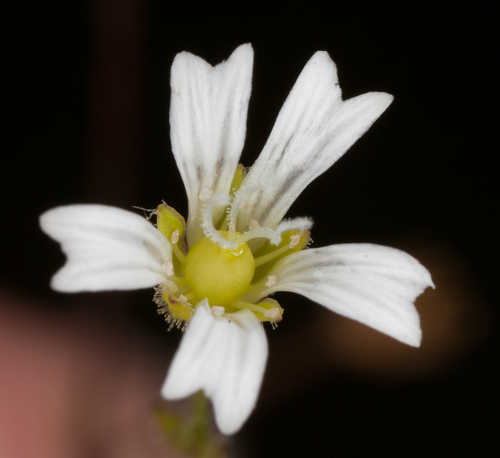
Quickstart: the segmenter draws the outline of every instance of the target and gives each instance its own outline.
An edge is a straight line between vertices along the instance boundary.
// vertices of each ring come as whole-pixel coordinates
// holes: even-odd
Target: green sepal
[[[172,243],[172,234],[176,231],[178,231],[178,240],[182,240],[183,236],[184,236],[186,224],[183,216],[172,207],[162,202],[156,209],[156,222],[158,230]]]

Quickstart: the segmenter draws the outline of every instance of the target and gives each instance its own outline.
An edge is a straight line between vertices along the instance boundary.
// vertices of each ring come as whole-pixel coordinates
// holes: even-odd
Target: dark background
[[[2,152],[2,269],[0,284],[6,317],[14,310],[18,319],[57,322],[111,335],[105,345],[115,346],[118,338],[154,357],[154,370],[162,376],[180,336],[177,332],[166,333],[164,324],[155,312],[150,291],[67,296],[49,291],[49,278],[64,260],[56,245],[38,230],[37,215],[52,206],[78,202],[97,202],[129,208],[134,205],[153,209],[162,198],[185,215],[186,205],[183,186],[170,151],[168,130],[169,70],[174,54],[186,49],[214,64],[227,57],[238,44],[252,42],[255,52],[254,76],[243,162],[249,166],[261,150],[280,107],[305,62],[317,50],[327,50],[337,64],[344,99],[373,89],[395,94],[395,102],[373,127],[335,166],[309,186],[290,213],[315,217],[314,245],[364,241],[395,246],[410,252],[431,270],[437,288],[418,299],[423,331],[423,347],[416,351],[330,313],[301,298],[283,293],[279,298],[287,313],[277,332],[269,332],[271,354],[259,404],[246,426],[230,443],[235,456],[414,456],[453,456],[464,450],[472,456],[484,456],[492,444],[497,384],[494,374],[499,355],[493,352],[497,301],[493,288],[498,281],[496,249],[498,201],[494,192],[495,163],[498,147],[488,137],[498,117],[491,115],[493,80],[490,69],[498,58],[492,49],[493,13],[477,4],[472,9],[414,5],[354,12],[310,2],[290,2],[286,7],[269,9],[267,16],[256,16],[257,7],[249,3],[240,15],[190,5],[178,10],[162,1],[104,0],[89,2],[18,4],[15,9],[6,70],[11,80],[4,89],[15,102],[6,109],[9,120],[7,138],[12,133],[15,141]],[[96,446],[78,456],[110,456]]]

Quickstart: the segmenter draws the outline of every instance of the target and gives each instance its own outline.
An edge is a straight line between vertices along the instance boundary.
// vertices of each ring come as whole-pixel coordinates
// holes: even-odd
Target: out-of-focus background
[[[331,3],[327,9],[313,2],[292,2],[256,17],[257,7],[251,3],[218,11],[212,5],[176,7],[159,0],[96,0],[85,2],[17,2],[8,33],[4,72],[12,79],[3,89],[15,102],[4,108],[15,143],[4,143],[2,158],[2,218],[0,296],[0,458],[121,458],[178,456],[159,431],[151,411],[160,404],[159,391],[168,365],[182,333],[167,331],[151,300],[152,291],[69,295],[53,293],[48,286],[50,277],[65,260],[58,247],[38,230],[37,215],[55,205],[87,202],[153,208],[162,199],[185,214],[186,204],[183,186],[170,151],[168,130],[169,70],[174,54],[187,49],[214,64],[227,57],[238,44],[251,41],[255,50],[254,79],[243,162],[249,166],[261,150],[281,105],[305,62],[317,50],[326,49],[337,63],[344,98],[375,89],[395,94],[394,104],[337,164],[308,187],[290,214],[314,216],[314,246],[343,242],[369,242],[396,246],[414,255],[431,271],[436,287],[417,299],[423,330],[422,348],[413,349],[290,293],[278,295],[286,317],[275,332],[269,328],[270,356],[258,406],[240,433],[224,442],[232,457],[318,456],[325,457],[387,456],[484,456],[492,445],[498,399],[495,372],[499,357],[494,348],[498,298],[492,291],[498,282],[496,218],[499,206],[494,191],[496,145],[486,140],[494,125],[488,109],[493,86],[490,72],[493,62],[493,12],[476,5],[471,9],[402,4],[398,9],[344,10]],[[184,403],[171,403],[166,408],[182,411]]]

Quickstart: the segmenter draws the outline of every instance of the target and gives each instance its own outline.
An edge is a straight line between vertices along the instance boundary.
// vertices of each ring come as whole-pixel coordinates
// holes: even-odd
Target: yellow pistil
[[[206,237],[199,240],[189,251],[184,264],[184,272],[186,283],[198,300],[208,299],[211,305],[225,306],[229,305],[245,292],[249,287],[254,274],[255,264],[251,250],[246,243],[239,244],[236,249],[225,249]],[[220,236],[229,237],[228,233],[224,231],[219,231]]]

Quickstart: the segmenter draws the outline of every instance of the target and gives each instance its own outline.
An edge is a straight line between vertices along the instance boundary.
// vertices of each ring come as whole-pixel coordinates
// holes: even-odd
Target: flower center
[[[248,290],[254,274],[255,264],[253,255],[247,243],[239,243],[236,249],[225,249],[205,236],[193,245],[186,256],[184,267],[184,277],[187,285],[194,294],[197,301],[207,298],[211,305],[228,306]],[[235,234],[225,231],[218,231],[219,235],[227,239]]]
[[[298,218],[283,221],[275,227],[263,227],[256,220],[238,230],[238,214],[244,196],[239,189],[245,174],[242,166],[237,167],[229,195],[217,194],[203,200],[203,206],[196,220],[198,225],[190,238],[186,231],[186,221],[176,210],[164,203],[160,204],[151,214],[156,216],[156,227],[166,238],[172,250],[172,260],[164,265],[164,282],[156,288],[155,299],[159,311],[172,326],[183,328],[192,317],[198,304],[206,298],[214,315],[231,319],[232,314],[241,310],[251,311],[261,322],[270,322],[273,327],[282,319],[283,310],[277,301],[266,296],[278,279],[272,272],[273,267],[280,259],[306,247],[310,240],[312,221],[308,218]]]

